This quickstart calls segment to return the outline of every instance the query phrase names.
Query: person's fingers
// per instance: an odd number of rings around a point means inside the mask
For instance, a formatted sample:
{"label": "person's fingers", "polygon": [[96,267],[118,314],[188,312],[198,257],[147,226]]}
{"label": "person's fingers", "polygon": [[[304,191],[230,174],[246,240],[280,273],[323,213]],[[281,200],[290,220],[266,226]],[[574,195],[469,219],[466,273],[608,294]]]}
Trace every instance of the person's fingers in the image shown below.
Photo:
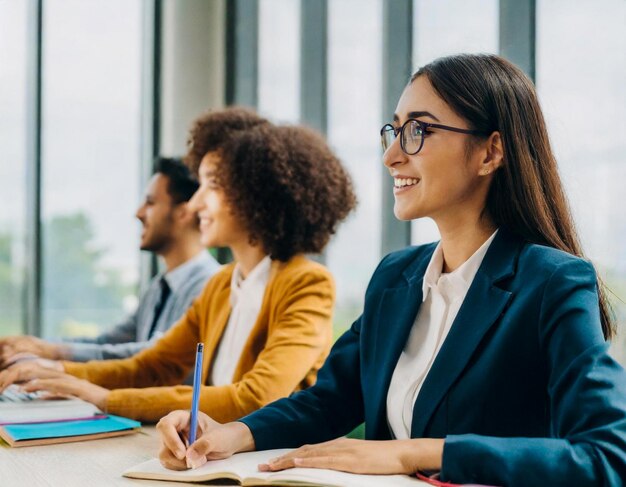
{"label": "person's fingers", "polygon": [[277,471],[291,468],[295,468],[294,458],[286,458],[280,457],[275,459],[271,460],[266,464],[259,464],[258,467],[259,471],[265,472],[270,471]]}
{"label": "person's fingers", "polygon": [[72,394],[68,394],[46,391],[43,390],[38,393],[38,399],[45,400],[55,400],[72,398]]}
{"label": "person's fingers", "polygon": [[65,374],[66,373],[63,365],[60,361],[57,360],[41,359],[36,362],[40,364],[45,367],[54,370],[63,374]]}
{"label": "person's fingers", "polygon": [[19,381],[19,370],[13,367],[3,370],[0,374],[0,394],[10,385],[14,383]]}
{"label": "person's fingers", "polygon": [[272,459],[266,464],[259,465],[259,470],[264,471],[273,471],[296,467],[296,460],[312,458],[329,458],[339,456],[344,449],[340,442],[336,440],[331,441],[318,444],[306,445],[278,457]]}
{"label": "person's fingers", "polygon": [[19,352],[11,355],[2,363],[2,367],[9,367],[15,364],[32,360],[35,360],[39,358],[37,355],[31,353],[23,352]]}
{"label": "person's fingers", "polygon": [[347,462],[342,457],[334,456],[328,456],[324,455],[316,456],[281,458],[271,461],[267,464],[262,464],[258,466],[260,471],[278,471],[293,468],[314,468],[340,470],[346,470]]}
{"label": "person's fingers", "polygon": [[294,458],[299,457],[314,455],[318,453],[324,444],[305,445],[278,457],[271,459],[269,463],[281,461],[286,460],[290,460]]}
{"label": "person's fingers", "polygon": [[180,430],[188,426],[190,419],[190,414],[189,410],[176,410],[169,413],[160,420],[157,424],[157,428],[160,432],[160,428],[167,426],[171,426],[177,430]]}
{"label": "person's fingers", "polygon": [[16,353],[16,351],[11,345],[7,344],[8,345],[4,345],[0,351],[0,360],[3,364],[7,362],[10,358],[12,356]]}
{"label": "person's fingers", "polygon": [[198,411],[198,428],[200,429],[201,433],[205,433],[209,431],[215,427],[221,424],[211,418],[205,413]]}
{"label": "person's fingers", "polygon": [[156,428],[160,436],[162,444],[171,451],[174,456],[180,460],[184,461],[186,452],[186,447],[181,438],[180,433],[188,430],[190,411],[177,410],[170,413],[164,417],[157,423]]}
{"label": "person's fingers", "polygon": [[309,454],[310,449],[310,445],[306,445],[281,456],[270,459],[267,464],[263,464],[259,465],[259,471],[274,471],[281,470],[295,467],[294,460],[297,456],[303,456]]}
{"label": "person's fingers", "polygon": [[33,351],[32,341],[27,338],[29,337],[13,337],[10,339],[8,339],[2,351],[4,356],[8,352],[12,353],[16,353],[26,351]]}
{"label": "person's fingers", "polygon": [[212,442],[205,438],[200,438],[195,442],[187,449],[186,456],[186,463],[189,468],[197,468],[207,462],[207,455],[209,455],[213,449],[212,446]]}
{"label": "person's fingers", "polygon": [[348,462],[346,458],[335,456],[312,456],[310,457],[297,457],[293,459],[293,466],[297,468],[317,468],[322,469],[345,470]]}
{"label": "person's fingers", "polygon": [[166,468],[173,470],[184,470],[188,469],[184,456],[182,460],[174,456],[169,448],[164,445],[160,450],[159,455],[159,459],[162,465]]}
{"label": "person's fingers", "polygon": [[47,367],[43,367],[36,361],[29,361],[15,364],[6,370],[9,372],[13,372],[15,377],[14,382],[27,381],[38,378],[62,378],[60,377],[74,378],[59,370]]}
{"label": "person's fingers", "polygon": [[50,393],[71,395],[78,396],[81,390],[80,381],[62,378],[51,378],[47,379],[34,379],[24,384],[21,388],[26,392],[46,391]]}

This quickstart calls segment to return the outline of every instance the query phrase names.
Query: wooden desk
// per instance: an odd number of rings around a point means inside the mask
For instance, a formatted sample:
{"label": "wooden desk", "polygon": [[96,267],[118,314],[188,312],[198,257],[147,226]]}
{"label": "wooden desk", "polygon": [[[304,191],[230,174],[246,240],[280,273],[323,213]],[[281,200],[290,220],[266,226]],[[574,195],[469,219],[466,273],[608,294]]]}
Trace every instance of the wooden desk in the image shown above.
{"label": "wooden desk", "polygon": [[27,486],[37,487],[136,486],[157,486],[164,487],[193,485],[188,483],[169,482],[129,479],[121,476],[122,472],[132,466],[155,457],[158,452],[159,445],[155,428],[151,426],[142,428],[139,433],[121,437],[54,445],[11,448],[4,444],[0,445],[0,487],[16,487]]}

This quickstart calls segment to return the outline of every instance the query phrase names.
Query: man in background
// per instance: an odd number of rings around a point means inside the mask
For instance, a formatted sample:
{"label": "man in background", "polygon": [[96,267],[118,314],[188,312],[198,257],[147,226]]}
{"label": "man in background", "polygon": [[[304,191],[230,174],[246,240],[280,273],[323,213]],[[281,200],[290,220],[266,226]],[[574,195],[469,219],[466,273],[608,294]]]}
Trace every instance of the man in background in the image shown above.
{"label": "man in background", "polygon": [[199,222],[197,215],[188,210],[187,203],[198,187],[198,183],[181,160],[162,158],[157,161],[154,175],[148,184],[143,202],[135,214],[142,224],[141,250],[150,251],[161,257],[164,263],[165,271],[153,278],[146,292],[141,296],[137,310],[118,325],[94,338],[79,338],[57,342],[47,341],[31,336],[17,336],[0,338],[0,366],[5,366],[19,359],[35,356],[56,360],[82,361],[127,358],[151,345],[181,317],[212,275],[217,271],[219,265],[200,243]]}

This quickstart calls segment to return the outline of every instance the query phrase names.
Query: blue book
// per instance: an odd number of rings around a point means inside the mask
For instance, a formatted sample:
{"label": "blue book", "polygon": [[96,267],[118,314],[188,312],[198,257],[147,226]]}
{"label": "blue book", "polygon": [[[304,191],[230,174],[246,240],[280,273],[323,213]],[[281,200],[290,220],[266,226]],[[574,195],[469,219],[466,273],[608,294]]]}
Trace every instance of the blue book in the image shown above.
{"label": "blue book", "polygon": [[0,437],[13,447],[40,445],[69,442],[118,436],[134,433],[140,428],[141,423],[122,417],[111,415],[105,415],[93,418],[65,421],[53,421],[37,423],[19,424],[13,424],[0,426]]}

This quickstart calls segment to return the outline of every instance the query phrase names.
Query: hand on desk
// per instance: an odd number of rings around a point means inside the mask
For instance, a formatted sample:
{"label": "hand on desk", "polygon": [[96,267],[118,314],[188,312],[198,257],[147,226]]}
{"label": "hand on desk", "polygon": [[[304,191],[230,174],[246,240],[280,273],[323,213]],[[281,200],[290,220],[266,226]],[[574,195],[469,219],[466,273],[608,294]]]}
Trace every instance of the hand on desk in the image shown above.
{"label": "hand on desk", "polygon": [[15,361],[16,356],[20,354],[31,354],[40,357],[55,360],[63,358],[63,347],[60,345],[49,343],[44,340],[31,336],[14,336],[10,337],[0,338],[0,368],[5,368]]}
{"label": "hand on desk", "polygon": [[273,459],[267,464],[258,465],[260,471],[277,471],[296,467],[329,469],[360,474],[413,474],[419,470],[436,470],[441,468],[444,439],[419,439],[379,441],[340,438],[326,442],[303,446],[285,455]]}
{"label": "hand on desk", "polygon": [[[304,446],[258,467],[262,471],[276,471],[294,467],[323,468],[363,474],[412,474],[420,470],[437,470],[441,468],[444,439],[421,439],[377,441],[341,438],[323,443]],[[223,424],[218,423],[202,412],[198,413],[198,440],[187,448],[186,438],[188,437],[190,416],[189,411],[174,411],[160,420],[156,427],[162,442],[159,458],[164,467],[176,470],[199,467],[208,461],[230,457],[235,453],[254,450],[254,439],[250,430],[245,424],[238,422]]]}
{"label": "hand on desk", "polygon": [[218,423],[202,412],[198,412],[198,429],[197,440],[191,445],[187,446],[187,439],[189,434],[190,412],[186,410],[178,410],[170,413],[161,419],[156,427],[162,443],[159,458],[162,464],[167,468],[175,470],[184,470],[190,468],[196,468],[204,464],[209,460],[215,460],[229,457],[238,452],[254,450],[254,441],[251,433],[247,426],[242,423],[234,422],[223,424]]}
{"label": "hand on desk", "polygon": [[14,383],[22,383],[22,389],[26,392],[45,391],[55,395],[69,395],[77,397],[91,403],[104,410],[106,406],[109,390],[65,373],[60,362],[43,359],[38,359],[25,362],[17,363],[0,372],[0,394],[7,387]]}

